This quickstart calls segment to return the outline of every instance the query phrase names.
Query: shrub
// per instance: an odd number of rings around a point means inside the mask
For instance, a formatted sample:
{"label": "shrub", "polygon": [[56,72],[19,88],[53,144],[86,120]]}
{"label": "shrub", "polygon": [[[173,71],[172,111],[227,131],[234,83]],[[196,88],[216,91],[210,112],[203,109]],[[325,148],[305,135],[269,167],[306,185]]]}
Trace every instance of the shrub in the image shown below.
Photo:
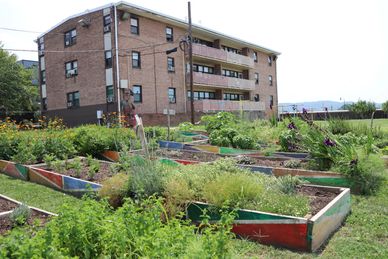
{"label": "shrub", "polygon": [[376,110],[375,104],[373,102],[369,102],[362,100],[360,100],[355,103],[351,104],[350,108],[350,112],[351,111],[361,116],[361,118],[365,118],[372,115],[371,114]]}
{"label": "shrub", "polygon": [[31,215],[31,210],[27,205],[23,204],[21,204],[13,210],[13,212],[9,215],[11,221],[14,226],[19,226],[23,225],[27,223],[27,221]]}
{"label": "shrub", "polygon": [[114,175],[106,180],[102,183],[102,188],[99,190],[98,195],[101,198],[107,198],[107,199],[109,203],[112,207],[116,208],[122,205],[123,203],[123,199],[126,197],[130,180],[130,176],[127,174],[121,173],[117,173],[119,174]]}
{"label": "shrub", "polygon": [[189,186],[188,182],[180,177],[175,178],[171,178],[165,182],[163,195],[166,199],[165,205],[167,212],[170,217],[177,216],[179,212],[184,211],[186,204],[191,201],[195,199],[195,195],[193,190]]}
{"label": "shrub", "polygon": [[382,110],[386,113],[388,114],[388,100],[383,103],[382,104]]}
{"label": "shrub", "polygon": [[352,131],[352,127],[350,123],[349,122],[342,119],[330,119],[328,122],[328,129],[331,133],[336,134],[342,134],[342,135]]}
{"label": "shrub", "polygon": [[237,122],[237,118],[234,114],[227,112],[220,112],[215,115],[206,115],[201,117],[201,122],[205,123],[205,128],[209,135],[212,131],[216,130],[220,130],[220,129],[234,124]]}
{"label": "shrub", "polygon": [[290,159],[292,160],[288,160],[284,162],[284,167],[289,168],[300,168],[301,166],[301,161],[296,159]]}
{"label": "shrub", "polygon": [[255,143],[252,137],[245,135],[240,134],[233,137],[233,146],[238,148],[245,149],[251,149],[255,148]]}
{"label": "shrub", "polygon": [[163,191],[163,176],[161,168],[158,165],[156,161],[145,159],[139,156],[133,156],[130,161],[131,165],[131,180],[129,186],[129,192],[131,196],[142,199],[151,196],[155,194],[161,194]]}

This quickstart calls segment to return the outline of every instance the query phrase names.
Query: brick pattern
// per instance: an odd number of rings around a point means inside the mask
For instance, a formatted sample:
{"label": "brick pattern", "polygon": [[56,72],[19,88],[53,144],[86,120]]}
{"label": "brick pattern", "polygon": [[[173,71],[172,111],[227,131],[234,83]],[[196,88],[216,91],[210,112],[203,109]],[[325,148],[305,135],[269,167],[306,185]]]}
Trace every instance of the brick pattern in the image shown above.
{"label": "brick pattern", "polygon": [[[103,23],[103,10],[95,12],[73,18],[65,22],[45,35],[45,50],[56,51],[45,53],[48,114],[60,114],[68,118],[82,112],[84,118],[79,121],[95,121],[94,108],[106,107],[106,94]],[[128,80],[128,84],[131,89],[133,85],[142,85],[142,103],[135,104],[137,114],[141,114],[149,124],[161,122],[167,117],[162,114],[165,108],[175,109],[177,114],[173,119],[173,123],[184,120],[189,120],[190,113],[189,102],[186,103],[188,87],[185,86],[185,54],[178,48],[177,52],[166,55],[165,51],[177,47],[179,42],[186,33],[184,29],[152,19],[136,15],[139,23],[139,35],[132,34],[130,28],[130,18],[125,20],[118,18],[118,34],[120,79]],[[272,66],[268,66],[267,54],[257,51],[259,62],[248,68],[234,64],[221,64],[216,61],[196,60],[200,63],[208,64],[215,68],[216,73],[221,75],[221,69],[225,68],[241,72],[251,80],[254,80],[254,75],[257,71],[260,76],[259,85],[255,85],[254,90],[222,89],[196,86],[194,90],[209,90],[216,91],[216,97],[222,99],[224,92],[243,93],[246,99],[253,100],[255,94],[260,94],[260,100],[265,102],[265,115],[276,113],[277,105],[277,98],[276,61],[273,61]],[[80,109],[67,109],[66,93],[80,91]],[[78,75],[70,78],[65,78],[65,63],[76,59],[78,63]],[[77,32],[76,44],[68,47],[64,47],[64,33],[75,28]],[[115,50],[112,54],[114,91],[116,102],[108,106],[117,109],[116,66]],[[141,63],[141,68],[132,68],[132,51],[140,51]],[[174,87],[176,91],[176,103],[169,104],[168,87]],[[167,26],[173,28],[174,42],[167,42],[165,31]],[[174,57],[175,72],[168,72],[167,65],[167,57]],[[112,8],[111,13],[112,21],[111,28],[112,48],[115,48],[114,41],[114,17]],[[243,55],[253,58],[253,49],[243,48]],[[269,110],[269,95],[274,95],[274,110]],[[90,20],[90,25],[84,28],[78,21],[82,19]],[[215,42],[218,47],[224,44],[221,39],[207,39]],[[273,86],[269,86],[268,75],[273,75]],[[118,17],[122,17],[122,11],[118,10]],[[120,89],[121,99],[124,90]],[[89,119],[84,119],[88,116],[93,116]]]}

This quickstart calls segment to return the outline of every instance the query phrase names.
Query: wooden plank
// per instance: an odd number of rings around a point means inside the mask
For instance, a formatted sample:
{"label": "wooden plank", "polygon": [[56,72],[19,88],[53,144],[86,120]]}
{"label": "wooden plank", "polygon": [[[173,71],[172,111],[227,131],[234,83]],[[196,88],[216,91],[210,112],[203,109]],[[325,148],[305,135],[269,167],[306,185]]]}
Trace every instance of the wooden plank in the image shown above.
{"label": "wooden plank", "polygon": [[350,189],[346,188],[341,188],[342,192],[318,213],[310,219],[312,223],[313,223],[311,237],[309,237],[311,240],[311,246],[310,250],[314,252],[325,242],[330,235],[340,227],[343,221],[350,211],[351,202]]}

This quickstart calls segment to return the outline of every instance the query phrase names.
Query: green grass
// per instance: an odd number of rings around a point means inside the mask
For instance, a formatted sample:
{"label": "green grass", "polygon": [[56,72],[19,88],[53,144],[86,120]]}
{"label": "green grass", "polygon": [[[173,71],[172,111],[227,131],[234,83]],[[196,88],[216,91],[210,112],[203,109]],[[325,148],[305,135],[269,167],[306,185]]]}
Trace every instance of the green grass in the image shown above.
{"label": "green grass", "polygon": [[[327,258],[387,258],[388,250],[388,176],[380,190],[375,196],[362,196],[352,195],[352,212],[348,217],[343,227],[335,233],[321,253],[313,253],[315,254],[293,252],[285,249],[281,249],[241,240],[233,240],[233,246],[236,257],[243,258],[314,258],[318,257]],[[388,170],[385,171],[388,175]]]}
{"label": "green grass", "polygon": [[68,203],[74,206],[81,206],[83,201],[72,196],[56,191],[44,186],[20,180],[16,179],[0,174],[0,193],[14,199],[25,203],[30,206],[36,207],[47,211],[55,213],[59,211],[60,206],[64,203]]}
{"label": "green grass", "polygon": [[[387,133],[388,133],[388,119],[374,119],[373,122],[373,126],[376,127],[380,128],[383,131]],[[363,119],[361,120],[346,120],[349,122],[354,125],[361,124],[362,124],[369,126],[371,122],[370,119]],[[324,121],[314,121],[317,123],[321,125],[324,125],[328,122]]]}

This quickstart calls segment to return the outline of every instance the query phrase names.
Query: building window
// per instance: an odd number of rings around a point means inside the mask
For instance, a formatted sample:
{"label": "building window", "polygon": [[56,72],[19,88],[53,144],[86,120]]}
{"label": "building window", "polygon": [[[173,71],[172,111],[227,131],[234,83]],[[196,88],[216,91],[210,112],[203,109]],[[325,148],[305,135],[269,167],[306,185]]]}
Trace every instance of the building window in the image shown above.
{"label": "building window", "polygon": [[72,61],[65,63],[65,72],[66,78],[72,77],[78,75],[77,63],[76,59],[75,61]]}
{"label": "building window", "polygon": [[272,60],[271,56],[268,56],[268,65],[271,66],[272,66]]}
{"label": "building window", "polygon": [[259,84],[259,73],[255,73],[255,84]]}
{"label": "building window", "polygon": [[140,52],[134,51],[132,51],[132,67],[135,68],[141,68],[141,63]]}
{"label": "building window", "polygon": [[76,43],[76,29],[73,29],[67,32],[65,32],[64,39],[65,47],[73,45]]}
{"label": "building window", "polygon": [[113,103],[114,101],[114,87],[111,85],[107,86],[106,87],[106,97],[107,103]]}
{"label": "building window", "polygon": [[106,14],[103,18],[104,33],[110,32],[111,30],[111,17],[109,13],[107,16]]}
{"label": "building window", "polygon": [[260,100],[260,95],[259,94],[255,94],[254,99],[255,102],[259,102]]}
{"label": "building window", "polygon": [[222,75],[228,77],[243,78],[243,74],[240,72],[231,70],[223,69],[222,71]]}
{"label": "building window", "polygon": [[130,21],[131,25],[131,33],[134,34],[139,35],[139,19],[134,17],[131,17]]}
{"label": "building window", "polygon": [[42,108],[43,110],[47,110],[47,98],[42,98]]}
{"label": "building window", "polygon": [[258,62],[258,57],[257,52],[253,52],[253,56],[254,62],[258,63],[256,62]]}
{"label": "building window", "polygon": [[167,42],[173,42],[173,29],[170,27],[166,27],[166,38]]}
{"label": "building window", "polygon": [[214,68],[212,67],[202,65],[194,64],[193,65],[193,71],[198,72],[210,74],[214,74]]}
{"label": "building window", "polygon": [[134,85],[132,90],[134,95],[133,94],[134,98],[134,103],[142,103],[142,86],[138,85]]}
{"label": "building window", "polygon": [[168,72],[174,72],[175,70],[175,65],[174,58],[170,57],[167,57],[167,60]]}
{"label": "building window", "polygon": [[228,100],[235,101],[241,100],[243,99],[243,95],[231,93],[224,93],[223,98],[224,96],[224,100]]}
{"label": "building window", "polygon": [[[215,94],[214,92],[200,91],[194,91],[194,100],[209,99],[215,99]],[[187,91],[187,95],[188,99],[191,99],[191,92],[189,91]]]}
{"label": "building window", "polygon": [[174,88],[170,87],[168,90],[168,94],[169,102],[172,103],[176,103],[176,88]]}
{"label": "building window", "polygon": [[199,38],[193,37],[193,43],[194,43],[210,47],[213,47],[213,42],[212,42],[205,40]]}
{"label": "building window", "polygon": [[272,86],[273,84],[273,80],[272,75],[269,75],[268,77],[269,81],[269,85]]}
{"label": "building window", "polygon": [[80,95],[78,91],[76,92],[67,93],[67,108],[75,108],[80,106]]}
{"label": "building window", "polygon": [[45,84],[46,82],[46,73],[44,69],[42,72],[41,70],[41,84]]}
{"label": "building window", "polygon": [[222,45],[222,49],[228,52],[234,53],[237,54],[241,54],[242,52],[241,50],[234,48]]}
{"label": "building window", "polygon": [[274,99],[273,95],[270,95],[269,98],[269,103],[270,109],[272,109],[274,104]]}
{"label": "building window", "polygon": [[112,51],[105,51],[105,68],[112,68]]}
{"label": "building window", "polygon": [[44,43],[44,39],[42,36],[40,39],[39,37],[38,45],[39,55],[44,55],[44,47],[45,49]]}

